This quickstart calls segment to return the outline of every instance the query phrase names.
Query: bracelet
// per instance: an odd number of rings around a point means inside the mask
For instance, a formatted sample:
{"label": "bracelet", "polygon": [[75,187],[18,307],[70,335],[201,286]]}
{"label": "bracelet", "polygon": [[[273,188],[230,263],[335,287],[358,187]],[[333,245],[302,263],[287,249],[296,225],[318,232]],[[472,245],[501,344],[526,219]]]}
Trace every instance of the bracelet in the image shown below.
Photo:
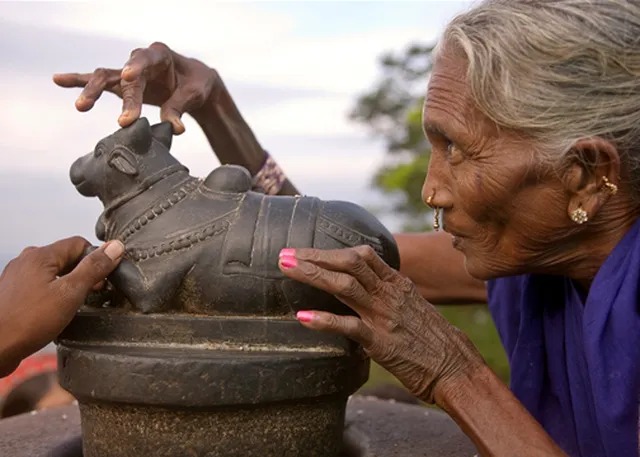
{"label": "bracelet", "polygon": [[286,176],[283,171],[271,156],[265,151],[266,159],[260,170],[256,174],[253,178],[252,187],[253,191],[261,192],[270,195],[275,195],[279,193],[286,179]]}

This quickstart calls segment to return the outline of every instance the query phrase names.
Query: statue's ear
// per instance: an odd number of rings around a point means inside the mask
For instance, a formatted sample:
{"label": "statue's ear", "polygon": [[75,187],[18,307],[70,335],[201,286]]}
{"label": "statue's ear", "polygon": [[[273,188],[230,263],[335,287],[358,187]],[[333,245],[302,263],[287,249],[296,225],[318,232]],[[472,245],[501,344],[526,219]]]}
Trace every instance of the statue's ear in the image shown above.
{"label": "statue's ear", "polygon": [[152,135],[155,139],[159,141],[169,149],[171,148],[172,141],[173,135],[173,128],[170,122],[165,121],[151,126]]}
{"label": "statue's ear", "polygon": [[126,149],[122,148],[117,148],[112,154],[108,162],[111,167],[117,170],[126,175],[134,176],[138,174],[138,170],[137,161],[133,154]]}
{"label": "statue's ear", "polygon": [[127,127],[127,133],[126,131],[125,141],[132,151],[140,155],[147,153],[150,148],[152,139],[150,125],[147,119],[143,117],[135,121],[131,126]]}

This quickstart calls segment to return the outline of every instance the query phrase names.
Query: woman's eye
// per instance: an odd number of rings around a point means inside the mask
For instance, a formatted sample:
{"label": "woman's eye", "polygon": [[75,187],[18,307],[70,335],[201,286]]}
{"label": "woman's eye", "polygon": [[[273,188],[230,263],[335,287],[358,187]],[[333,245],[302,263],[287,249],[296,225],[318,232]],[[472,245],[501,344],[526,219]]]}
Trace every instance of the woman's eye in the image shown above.
{"label": "woman's eye", "polygon": [[461,161],[463,157],[461,150],[456,145],[451,142],[447,142],[446,152],[448,160],[454,163]]}
{"label": "woman's eye", "polygon": [[99,146],[95,148],[94,153],[95,157],[99,157],[103,154],[104,150],[104,148],[103,146]]}

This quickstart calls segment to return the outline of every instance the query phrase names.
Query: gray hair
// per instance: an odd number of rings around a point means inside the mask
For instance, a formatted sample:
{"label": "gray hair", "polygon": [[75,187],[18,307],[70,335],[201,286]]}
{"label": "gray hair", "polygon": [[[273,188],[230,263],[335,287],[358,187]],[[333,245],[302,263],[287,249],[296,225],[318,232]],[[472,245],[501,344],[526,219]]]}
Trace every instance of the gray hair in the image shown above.
{"label": "gray hair", "polygon": [[485,0],[472,9],[454,18],[445,30],[440,45],[454,44],[465,53],[468,63],[468,78],[472,96],[479,109],[499,126],[519,131],[533,138],[540,145],[541,157],[555,165],[561,163],[577,140],[595,136],[606,138],[616,144],[637,198],[640,194],[640,0]]}

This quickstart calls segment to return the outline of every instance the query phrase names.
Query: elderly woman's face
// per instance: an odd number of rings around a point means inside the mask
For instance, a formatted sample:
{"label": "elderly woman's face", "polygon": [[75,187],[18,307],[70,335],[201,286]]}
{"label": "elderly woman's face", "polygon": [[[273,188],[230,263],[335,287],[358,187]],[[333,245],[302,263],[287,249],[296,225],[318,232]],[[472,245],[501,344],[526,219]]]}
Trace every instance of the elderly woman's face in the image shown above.
{"label": "elderly woman's face", "polygon": [[447,55],[445,50],[436,60],[429,84],[423,117],[425,131],[432,146],[432,155],[423,193],[424,200],[433,195],[432,205],[443,208],[443,229],[453,235],[453,245],[465,255],[467,269],[472,276],[483,279],[526,272],[545,271],[550,264],[563,262],[562,253],[554,251],[554,242],[570,223],[567,217],[567,202],[560,179],[555,174],[536,165],[533,144],[512,132],[497,129],[491,121],[473,106],[465,78],[466,67],[464,59],[454,55]]}

